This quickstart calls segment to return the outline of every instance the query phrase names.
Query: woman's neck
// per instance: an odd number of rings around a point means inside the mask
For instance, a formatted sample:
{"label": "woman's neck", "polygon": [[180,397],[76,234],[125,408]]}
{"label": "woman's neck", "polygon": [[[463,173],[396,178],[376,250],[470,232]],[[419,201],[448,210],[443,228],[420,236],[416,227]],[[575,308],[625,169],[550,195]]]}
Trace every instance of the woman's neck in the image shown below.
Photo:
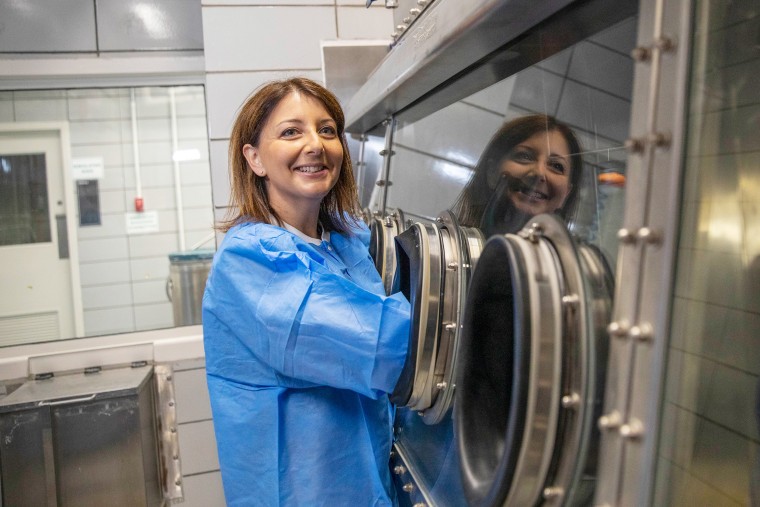
{"label": "woman's neck", "polygon": [[284,213],[276,210],[281,220],[310,237],[317,239],[321,239],[321,233],[319,225],[319,218],[318,211],[316,214],[312,213],[307,214],[301,213],[294,213],[293,210],[288,210]]}

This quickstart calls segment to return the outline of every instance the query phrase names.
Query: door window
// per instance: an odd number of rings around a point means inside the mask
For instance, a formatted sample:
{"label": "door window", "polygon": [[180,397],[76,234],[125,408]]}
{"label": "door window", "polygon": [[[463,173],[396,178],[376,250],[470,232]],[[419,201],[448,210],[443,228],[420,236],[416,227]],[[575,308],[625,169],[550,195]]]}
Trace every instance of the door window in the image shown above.
{"label": "door window", "polygon": [[0,246],[47,242],[51,242],[51,230],[49,218],[48,195],[45,159],[44,154],[30,154],[0,155]]}

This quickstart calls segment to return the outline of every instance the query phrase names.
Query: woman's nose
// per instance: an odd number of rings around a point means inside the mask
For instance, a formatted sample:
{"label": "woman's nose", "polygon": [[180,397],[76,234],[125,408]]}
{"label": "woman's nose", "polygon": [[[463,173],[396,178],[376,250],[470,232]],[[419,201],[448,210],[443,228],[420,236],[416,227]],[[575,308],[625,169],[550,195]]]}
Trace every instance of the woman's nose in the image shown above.
{"label": "woman's nose", "polygon": [[528,173],[528,178],[534,178],[540,181],[546,181],[546,176],[548,161],[543,159],[544,158],[540,158],[532,164]]}
{"label": "woman's nose", "polygon": [[306,136],[306,151],[310,153],[321,154],[324,150],[324,146],[321,138],[317,132],[314,132]]}

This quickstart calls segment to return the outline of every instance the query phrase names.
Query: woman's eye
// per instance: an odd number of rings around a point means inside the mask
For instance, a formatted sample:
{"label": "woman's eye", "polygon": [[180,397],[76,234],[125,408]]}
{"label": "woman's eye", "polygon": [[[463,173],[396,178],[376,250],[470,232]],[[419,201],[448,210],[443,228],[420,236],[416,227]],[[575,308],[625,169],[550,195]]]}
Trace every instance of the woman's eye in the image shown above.
{"label": "woman's eye", "polygon": [[320,129],[320,133],[325,134],[323,135],[333,136],[337,135],[336,129],[334,127],[330,126],[325,126]]}
{"label": "woman's eye", "polygon": [[554,171],[558,173],[562,173],[562,174],[566,172],[566,168],[565,165],[560,162],[551,162],[550,165]]}
{"label": "woman's eye", "polygon": [[534,158],[530,152],[524,151],[520,151],[513,153],[513,154],[512,158],[516,161],[521,162],[525,162],[532,161]]}
{"label": "woman's eye", "polygon": [[291,137],[297,134],[298,133],[297,129],[291,127],[286,129],[282,132],[282,136],[289,137]]}

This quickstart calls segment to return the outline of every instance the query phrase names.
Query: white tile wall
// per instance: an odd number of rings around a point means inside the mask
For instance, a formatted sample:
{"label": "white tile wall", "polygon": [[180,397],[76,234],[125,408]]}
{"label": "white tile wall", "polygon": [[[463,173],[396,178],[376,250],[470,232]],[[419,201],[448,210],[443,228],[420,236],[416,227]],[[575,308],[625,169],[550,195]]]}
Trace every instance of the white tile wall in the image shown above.
{"label": "white tile wall", "polygon": [[135,325],[136,330],[147,330],[165,328],[174,326],[172,310],[172,304],[167,301],[159,304],[154,303],[145,305],[134,305],[133,310],[134,311]]}
{"label": "white tile wall", "polygon": [[[481,152],[493,134],[503,122],[503,115],[472,106],[462,102],[458,102],[412,124],[400,125],[394,137],[394,144],[420,150],[428,154],[456,163],[471,167],[476,164]],[[401,163],[397,155],[393,162],[395,166]],[[491,107],[498,108],[499,104],[493,103]],[[500,107],[507,108],[502,103]]]}
{"label": "white tile wall", "polygon": [[183,474],[194,474],[219,469],[219,463],[216,448],[216,442],[213,431],[213,424],[211,420],[187,423],[181,426],[179,442],[182,461],[182,468]]}
{"label": "white tile wall", "polygon": [[128,258],[128,246],[126,237],[118,238],[94,239],[83,239],[79,241],[79,258],[81,263],[94,262],[108,260],[115,260]]}
{"label": "white tile wall", "polygon": [[128,307],[119,307],[121,308],[101,309],[84,309],[85,336],[96,336],[121,332],[125,329],[135,329],[134,318],[132,308]]}
{"label": "white tile wall", "polygon": [[123,259],[118,261],[102,262],[94,262],[83,264],[80,268],[80,279],[83,286],[123,282],[130,280],[130,267],[128,262]]}
{"label": "white tile wall", "polygon": [[155,257],[163,255],[176,250],[178,245],[177,240],[177,235],[173,233],[152,233],[154,234],[136,235],[132,235],[128,236],[129,247],[131,255],[136,258],[149,257]]}
{"label": "white tile wall", "polygon": [[153,257],[136,259],[130,261],[130,266],[131,280],[135,282],[150,280],[165,280],[169,275],[169,267],[168,256]]}
{"label": "white tile wall", "polygon": [[132,304],[131,284],[127,283],[121,284],[111,284],[107,285],[86,287],[82,289],[82,298],[83,304],[86,308],[91,309],[106,308],[124,306],[128,306]]}
{"label": "white tile wall", "polygon": [[338,28],[337,26],[338,38],[343,39],[390,39],[393,23],[393,10],[389,9],[365,8],[363,4],[355,7],[338,9],[337,18]]}
{"label": "white tile wall", "polygon": [[[334,7],[300,7],[282,6],[278,7],[204,7],[203,14],[205,45],[205,57],[207,72],[261,69],[317,69],[321,67],[320,40],[337,38]],[[223,32],[225,37],[213,37]],[[242,41],[240,34],[246,34]]]}
{"label": "white tile wall", "polygon": [[184,498],[183,507],[226,507],[223,493],[221,479],[221,475],[219,471],[215,472],[206,473],[183,477],[184,488],[183,486]]}
{"label": "white tile wall", "polygon": [[166,284],[166,279],[162,280],[137,281],[131,285],[132,295],[132,301],[137,305],[142,305],[152,303],[164,303],[167,301]]}

